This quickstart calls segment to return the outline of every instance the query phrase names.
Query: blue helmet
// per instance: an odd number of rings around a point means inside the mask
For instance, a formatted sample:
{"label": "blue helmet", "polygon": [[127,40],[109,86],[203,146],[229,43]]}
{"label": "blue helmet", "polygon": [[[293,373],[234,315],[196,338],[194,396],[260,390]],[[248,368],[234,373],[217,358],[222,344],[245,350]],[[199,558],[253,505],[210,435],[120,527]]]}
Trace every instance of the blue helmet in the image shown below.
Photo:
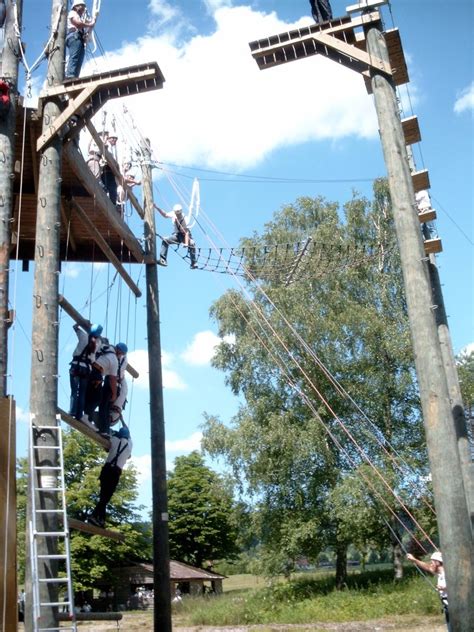
{"label": "blue helmet", "polygon": [[121,353],[124,354],[124,355],[128,353],[128,348],[126,344],[122,342],[120,342],[115,345],[115,347],[116,351]]}
{"label": "blue helmet", "polygon": [[103,329],[102,325],[98,324],[92,324],[89,331],[90,335],[91,335],[96,337],[101,335],[103,331]]}
{"label": "blue helmet", "polygon": [[127,426],[122,426],[118,432],[117,431],[117,435],[119,438],[130,439],[130,432]]}

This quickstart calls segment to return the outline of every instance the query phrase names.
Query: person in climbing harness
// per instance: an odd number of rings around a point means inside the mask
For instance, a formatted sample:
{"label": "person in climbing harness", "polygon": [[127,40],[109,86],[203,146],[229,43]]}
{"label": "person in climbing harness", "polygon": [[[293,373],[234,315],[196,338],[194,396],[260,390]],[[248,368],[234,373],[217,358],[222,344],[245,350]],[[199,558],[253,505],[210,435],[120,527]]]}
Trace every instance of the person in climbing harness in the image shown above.
{"label": "person in climbing harness", "polygon": [[310,0],[312,15],[316,23],[324,22],[333,19],[333,16],[331,6],[329,0]]}
{"label": "person in climbing harness", "polygon": [[[109,198],[114,206],[117,204],[117,183],[114,172],[106,160],[103,157],[100,163],[102,169],[101,174],[101,180]],[[110,153],[116,158],[116,146],[118,138],[114,133],[104,139],[105,145]]]}
{"label": "person in climbing harness", "polygon": [[86,415],[83,419],[86,423],[91,420],[94,412],[98,406],[98,414],[97,419],[98,431],[105,436],[109,436],[110,426],[110,406],[117,399],[118,367],[118,357],[115,349],[112,345],[104,344],[99,350],[93,363],[87,387],[85,405],[84,410]]}
{"label": "person in climbing harness", "polygon": [[92,137],[89,143],[87,164],[89,168],[104,189],[101,177],[102,173],[102,153],[108,137],[108,131],[101,131],[99,134],[101,141],[99,146]]}
{"label": "person in climbing harness", "polygon": [[73,327],[78,339],[77,345],[73,353],[73,358],[70,364],[70,384],[71,388],[70,407],[70,414],[80,421],[83,417],[85,404],[86,393],[93,362],[95,361],[96,353],[100,345],[100,336],[103,330],[102,326],[98,324],[92,325],[88,334],[80,328],[76,323]]}
{"label": "person in climbing harness", "polygon": [[123,167],[123,171],[121,175],[120,182],[117,188],[117,209],[123,219],[124,215],[125,207],[128,197],[128,191],[132,189],[135,186],[141,185],[141,181],[137,180],[136,176],[132,170],[132,162],[126,162]]}
{"label": "person in climbing harness", "polygon": [[100,483],[100,494],[99,501],[87,520],[91,524],[103,528],[105,525],[107,506],[111,499],[118,485],[124,466],[131,455],[133,444],[128,427],[124,424],[118,432],[112,434],[110,441],[110,447],[106,461],[102,469],[99,477]]}
{"label": "person in climbing harness", "polygon": [[123,424],[122,412],[125,407],[128,390],[128,385],[125,378],[125,373],[128,363],[127,352],[128,354],[128,348],[126,344],[122,342],[118,342],[115,346],[118,362],[117,385],[117,397],[114,402],[110,404],[109,419],[109,426],[115,425],[120,419]]}
{"label": "person in climbing harness", "polygon": [[89,29],[95,26],[97,15],[95,15],[91,18],[87,19],[86,3],[72,0],[72,5],[67,17],[67,26],[66,45],[69,52],[65,74],[65,79],[70,79],[79,77],[84,59],[87,40],[87,33]]}
{"label": "person in climbing harness", "polygon": [[422,570],[436,576],[437,578],[437,585],[436,587],[440,598],[444,614],[448,632],[452,632],[452,628],[450,623],[448,605],[448,597],[443,560],[441,552],[435,551],[431,556],[429,563],[419,560],[409,553],[406,556],[409,561],[413,563]]}
{"label": "person in climbing harness", "polygon": [[171,212],[167,213],[154,203],[154,208],[165,218],[171,219],[173,223],[173,235],[163,238],[161,248],[160,257],[158,263],[162,266],[167,266],[167,258],[168,248],[170,244],[182,244],[188,248],[191,264],[191,269],[197,268],[195,243],[186,222],[181,204],[175,204]]}

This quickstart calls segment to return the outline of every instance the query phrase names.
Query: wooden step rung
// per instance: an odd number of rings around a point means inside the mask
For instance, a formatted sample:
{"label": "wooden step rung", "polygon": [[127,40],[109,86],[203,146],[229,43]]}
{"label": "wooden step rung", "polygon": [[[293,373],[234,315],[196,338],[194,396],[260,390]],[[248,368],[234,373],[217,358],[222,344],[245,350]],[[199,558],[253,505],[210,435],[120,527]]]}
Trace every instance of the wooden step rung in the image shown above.
{"label": "wooden step rung", "polygon": [[405,144],[408,146],[417,143],[421,141],[421,134],[418,120],[417,116],[412,116],[402,120],[402,126],[405,139]]}
{"label": "wooden step rung", "polygon": [[437,254],[441,252],[442,252],[443,248],[442,247],[442,243],[440,238],[432,238],[434,239],[425,240],[424,245],[425,253],[429,255],[430,254]]}
{"label": "wooden step rung", "polygon": [[430,189],[430,185],[429,174],[427,169],[420,171],[412,173],[412,180],[415,194],[419,192],[419,191],[426,190]]}
{"label": "wooden step rung", "polygon": [[435,220],[437,216],[436,212],[434,209],[430,208],[431,209],[428,209],[418,213],[418,216],[420,223],[426,223]]}
{"label": "wooden step rung", "polygon": [[91,524],[83,522],[73,518],[68,518],[68,525],[70,529],[73,529],[88,533],[92,535],[98,535],[119,541],[125,541],[125,536],[121,533],[105,528],[101,528]]}

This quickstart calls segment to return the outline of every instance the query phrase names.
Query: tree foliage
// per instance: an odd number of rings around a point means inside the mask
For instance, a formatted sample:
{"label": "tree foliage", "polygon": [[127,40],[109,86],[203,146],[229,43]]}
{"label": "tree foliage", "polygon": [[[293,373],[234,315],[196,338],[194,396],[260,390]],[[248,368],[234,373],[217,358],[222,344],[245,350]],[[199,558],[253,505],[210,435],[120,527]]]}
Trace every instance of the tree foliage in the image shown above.
{"label": "tree foliage", "polygon": [[172,558],[200,567],[207,561],[233,558],[238,551],[236,544],[237,532],[231,492],[223,479],[205,465],[202,455],[195,451],[189,455],[176,458],[174,470],[168,475],[168,498],[170,553]]}
{"label": "tree foliage", "polygon": [[[340,549],[342,558],[348,543],[357,540],[365,547],[370,539],[380,542],[381,518],[392,522],[391,508],[397,503],[389,495],[366,487],[364,493],[352,484],[354,477],[374,465],[388,478],[389,484],[408,499],[414,479],[393,467],[393,454],[402,455],[423,475],[427,468],[401,272],[396,249],[386,182],[376,181],[373,201],[356,196],[345,205],[342,219],[336,205],[321,199],[302,198],[278,212],[262,233],[242,242],[248,252],[262,250],[269,245],[295,243],[312,237],[312,255],[301,261],[294,283],[286,286],[283,274],[276,270],[272,278],[258,278],[246,293],[230,290],[214,303],[211,312],[217,322],[222,341],[214,360],[215,366],[225,372],[227,383],[245,401],[229,426],[213,415],[206,416],[203,446],[212,455],[225,457],[241,490],[252,496],[256,504],[255,525],[262,543],[262,557],[269,558],[268,569],[284,571],[302,553],[314,558],[328,544]],[[361,517],[357,524],[343,506],[349,500]],[[363,515],[372,504],[373,510],[366,525]],[[364,457],[356,446],[356,442],[364,448]],[[335,380],[350,394],[346,397]],[[389,508],[383,504],[384,497],[389,497]]]}

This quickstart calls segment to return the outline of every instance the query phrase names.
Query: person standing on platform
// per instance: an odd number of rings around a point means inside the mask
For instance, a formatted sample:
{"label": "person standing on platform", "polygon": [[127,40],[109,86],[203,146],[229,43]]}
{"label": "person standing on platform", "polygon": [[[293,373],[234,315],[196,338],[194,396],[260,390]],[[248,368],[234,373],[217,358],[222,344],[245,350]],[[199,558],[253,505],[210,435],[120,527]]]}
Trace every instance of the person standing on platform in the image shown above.
{"label": "person standing on platform", "polygon": [[312,15],[316,23],[320,23],[334,19],[333,16],[331,6],[329,0],[310,0]]}
{"label": "person standing on platform", "polygon": [[112,404],[117,398],[118,366],[118,361],[116,351],[114,347],[110,345],[103,345],[98,353],[93,363],[86,394],[85,413],[87,417],[84,421],[90,421],[94,412],[98,405],[98,431],[105,436],[109,436],[110,424],[110,408]]}
{"label": "person standing on platform", "polygon": [[91,19],[87,19],[87,11],[85,2],[77,2],[73,0],[70,11],[67,17],[67,26],[66,45],[69,53],[66,66],[65,79],[71,79],[79,77],[84,59],[87,36],[88,29],[92,28],[96,23],[97,16],[95,14]]}
{"label": "person standing on platform", "polygon": [[167,213],[154,203],[154,208],[164,217],[172,220],[174,230],[172,235],[163,239],[161,248],[160,257],[158,263],[162,266],[167,266],[167,258],[168,248],[170,244],[182,244],[188,248],[192,269],[197,268],[196,257],[196,252],[195,243],[186,222],[181,204],[175,204],[171,212]]}
{"label": "person standing on platform", "polygon": [[106,508],[118,485],[122,472],[127,460],[130,458],[133,444],[128,427],[124,424],[117,433],[113,433],[110,439],[110,447],[106,461],[102,469],[99,477],[100,483],[100,499],[87,521],[91,524],[102,528],[105,526],[106,512]]}
{"label": "person standing on platform", "polygon": [[71,389],[70,408],[69,413],[77,419],[81,421],[84,411],[86,394],[89,378],[91,372],[92,364],[95,360],[96,352],[100,346],[100,336],[103,330],[102,326],[97,324],[92,325],[88,334],[81,329],[76,323],[73,328],[78,338],[78,342],[73,354],[73,358],[70,364],[70,383]]}
{"label": "person standing on platform", "polygon": [[[101,180],[109,198],[113,205],[116,206],[117,202],[117,183],[115,175],[112,169],[103,157],[101,164],[102,168]],[[105,146],[115,159],[117,151],[116,146],[118,138],[114,133],[105,139]]]}

